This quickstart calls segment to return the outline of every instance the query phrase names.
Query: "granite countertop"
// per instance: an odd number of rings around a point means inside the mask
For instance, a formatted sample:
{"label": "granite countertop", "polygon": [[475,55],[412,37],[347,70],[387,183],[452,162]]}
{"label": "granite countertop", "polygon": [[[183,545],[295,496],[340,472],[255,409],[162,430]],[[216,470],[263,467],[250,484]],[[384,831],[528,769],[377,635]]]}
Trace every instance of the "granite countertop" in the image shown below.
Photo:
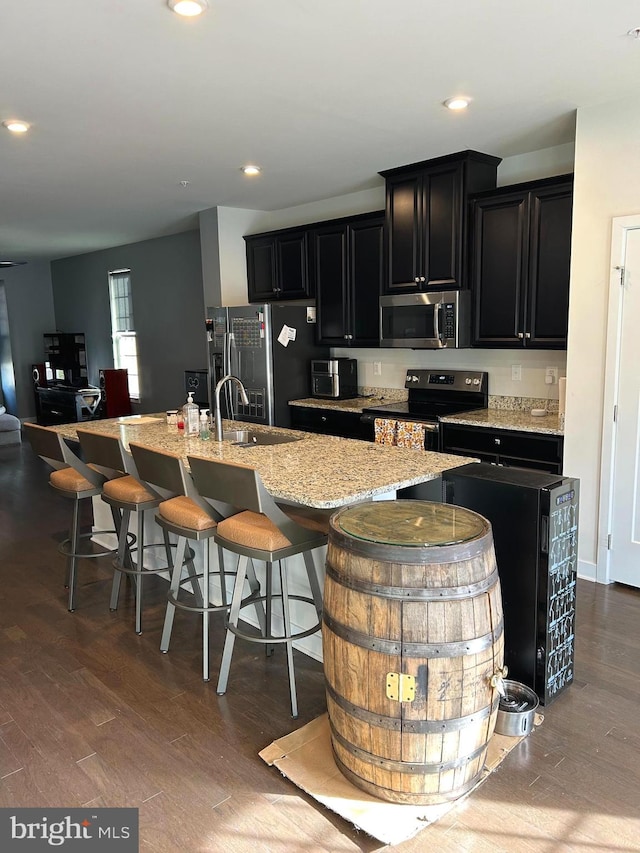
{"label": "granite countertop", "polygon": [[326,398],[306,398],[289,401],[290,406],[313,408],[362,414],[364,408],[395,402],[406,399],[407,393],[393,389],[389,389],[389,393],[361,396],[342,400]]}
{"label": "granite countertop", "polygon": [[225,420],[222,425],[225,430],[247,428],[256,433],[272,433],[288,436],[295,440],[283,444],[240,447],[228,441],[203,441],[198,437],[185,437],[172,427],[167,427],[165,415],[148,415],[140,418],[97,420],[51,427],[68,439],[77,440],[76,428],[119,436],[126,447],[131,440],[159,449],[181,454],[186,461],[187,455],[198,455],[252,466],[258,470],[267,489],[276,500],[325,509],[330,509],[365,500],[437,478],[443,471],[477,461],[472,458],[379,445],[375,443]]}
{"label": "granite countertop", "polygon": [[488,408],[484,409],[474,410],[453,415],[442,416],[438,419],[442,422],[489,428],[494,428],[554,435],[563,435],[563,431],[560,427],[558,412],[549,412],[546,416],[538,417],[532,416],[529,411]]}
{"label": "granite countertop", "polygon": [[[440,417],[439,422],[462,424],[481,427],[507,429],[545,434],[562,435],[564,431],[560,428],[558,412],[550,412],[544,417],[535,417],[530,414],[530,410],[494,408],[487,408]],[[359,397],[343,400],[308,398],[291,401],[288,405],[338,411],[360,413],[366,408],[382,404],[397,402],[402,392],[394,392],[391,388],[389,395]]]}

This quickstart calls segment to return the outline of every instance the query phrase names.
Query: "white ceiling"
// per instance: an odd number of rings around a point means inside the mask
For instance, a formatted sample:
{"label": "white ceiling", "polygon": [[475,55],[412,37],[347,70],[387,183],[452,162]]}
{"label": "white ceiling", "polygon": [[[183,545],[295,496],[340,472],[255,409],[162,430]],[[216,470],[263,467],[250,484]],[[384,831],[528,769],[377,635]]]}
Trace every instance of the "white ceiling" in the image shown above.
{"label": "white ceiling", "polygon": [[[576,108],[638,94],[640,41],[625,34],[640,23],[639,0],[311,0],[210,0],[210,10],[198,19],[179,18],[160,0],[3,0],[0,4],[0,121],[17,116],[33,123],[28,135],[17,137],[0,127],[0,260],[57,258],[194,228],[197,211],[216,206],[274,210],[380,185],[377,171],[468,148],[504,157],[573,141]],[[443,99],[461,92],[474,98],[466,114],[451,113],[442,106]],[[264,168],[259,178],[246,179],[239,166],[251,160]]]}

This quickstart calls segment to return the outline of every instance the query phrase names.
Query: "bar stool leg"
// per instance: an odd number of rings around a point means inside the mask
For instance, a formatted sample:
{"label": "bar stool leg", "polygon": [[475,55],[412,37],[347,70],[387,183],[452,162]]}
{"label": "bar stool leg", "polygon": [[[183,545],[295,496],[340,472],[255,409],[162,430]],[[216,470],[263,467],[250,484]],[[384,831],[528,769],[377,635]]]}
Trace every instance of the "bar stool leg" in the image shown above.
{"label": "bar stool leg", "polygon": [[[178,537],[176,548],[176,557],[172,573],[169,593],[174,598],[177,596],[181,577],[181,573],[187,541],[185,537]],[[166,610],[164,623],[160,646],[160,651],[164,653],[168,653],[173,623],[176,608],[172,601],[168,599]]]}
{"label": "bar stool leg", "polygon": [[[125,566],[127,561],[131,564],[131,559],[128,546],[127,535],[130,518],[130,510],[124,509],[120,519],[120,525],[118,547],[116,562],[118,566]],[[117,611],[122,573],[116,568],[114,572],[110,604],[110,611]]]}
{"label": "bar stool leg", "polygon": [[186,566],[188,575],[191,580],[192,590],[198,607],[202,607],[204,603],[202,592],[198,580],[197,572],[192,558],[189,556],[185,559],[184,555],[190,553],[188,544],[187,543],[182,558],[182,564]]}
{"label": "bar stool leg", "polygon": [[136,593],[135,606],[136,610],[135,619],[135,631],[139,636],[142,632],[142,610],[143,578],[142,573],[144,562],[144,511],[139,510],[137,513],[137,528],[138,532],[137,551],[137,560],[136,567],[139,574],[135,574],[136,588]]}
{"label": "bar stool leg", "polygon": [[[247,566],[247,579],[251,595],[259,595],[260,590],[260,586],[256,576],[253,561],[249,558]],[[261,601],[257,600],[254,603],[258,623],[263,637],[267,637],[266,628],[266,623],[265,610]]]}
{"label": "bar stool leg", "polygon": [[74,612],[75,608],[75,595],[77,580],[77,558],[75,555],[79,554],[80,542],[79,517],[79,507],[80,501],[76,499],[73,506],[72,519],[70,534],[70,554],[67,561],[67,578],[69,591],[68,602],[68,608],[69,612]]}
{"label": "bar stool leg", "polygon": [[310,587],[318,618],[320,621],[322,620],[323,602],[321,590],[317,572],[312,552],[305,551],[303,555]]}
{"label": "bar stool leg", "polygon": [[202,624],[203,660],[203,681],[209,682],[209,629],[210,615],[208,607],[210,601],[209,578],[210,539],[204,543],[203,566],[203,601]]}
{"label": "bar stool leg", "polygon": [[[289,606],[288,585],[286,570],[286,565],[283,565],[283,561],[279,561],[279,566],[280,584],[282,600],[282,610],[284,622],[285,636],[291,639],[291,623]],[[285,643],[286,649],[290,691],[292,717],[297,719],[298,715],[297,697],[293,653],[293,640],[287,639]]]}
{"label": "bar stool leg", "polygon": [[[266,577],[265,582],[265,611],[266,619],[265,636],[269,638],[272,634],[272,620],[273,566],[272,562],[265,562]],[[274,654],[274,645],[265,644],[265,655],[268,657]]]}
{"label": "bar stool leg", "polygon": [[217,548],[220,584],[221,588],[221,602],[224,606],[228,604],[227,596],[226,581],[224,559],[224,549],[219,544]]}
{"label": "bar stool leg", "polygon": [[226,633],[221,662],[218,683],[216,689],[217,695],[222,695],[226,692],[231,661],[235,639],[235,635],[230,626],[237,628],[245,579],[247,575],[247,566],[250,558],[244,556],[239,557],[236,577],[228,619],[228,627]]}

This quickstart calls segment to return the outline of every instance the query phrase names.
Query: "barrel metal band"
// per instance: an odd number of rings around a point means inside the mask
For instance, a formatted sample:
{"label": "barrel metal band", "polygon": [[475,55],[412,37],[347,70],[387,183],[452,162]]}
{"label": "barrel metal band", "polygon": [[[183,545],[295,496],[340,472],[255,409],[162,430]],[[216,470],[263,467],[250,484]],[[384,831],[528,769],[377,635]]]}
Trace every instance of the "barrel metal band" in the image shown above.
{"label": "barrel metal band", "polygon": [[503,634],[503,619],[494,627],[493,631],[484,635],[467,640],[439,644],[433,643],[405,643],[390,639],[378,638],[350,628],[335,620],[325,611],[323,615],[324,624],[338,637],[359,647],[389,655],[400,655],[411,658],[449,658],[477,654],[491,647],[494,642]]}
{"label": "barrel metal band", "polygon": [[466,561],[486,554],[493,545],[493,533],[491,529],[478,537],[467,542],[436,546],[417,546],[395,545],[367,540],[359,540],[340,530],[333,519],[329,536],[329,542],[350,553],[368,558],[379,559],[386,562],[397,562],[409,565],[413,563],[421,566],[425,561],[425,549],[428,549],[428,563],[439,564]]}
{"label": "barrel metal band", "polygon": [[455,587],[423,588],[387,586],[363,580],[356,579],[339,574],[331,564],[327,563],[326,574],[337,583],[349,589],[380,597],[411,601],[447,601],[473,598],[485,593],[497,583],[499,577],[497,569],[493,570],[489,576],[478,582],[464,586]]}
{"label": "barrel metal band", "polygon": [[338,733],[330,720],[332,738],[348,752],[358,759],[393,772],[408,773],[414,772],[422,775],[439,773],[464,767],[479,757],[487,748],[488,744],[484,743],[467,755],[446,762],[436,763],[402,762],[388,759],[374,755],[346,741],[343,736]]}
{"label": "barrel metal band", "polygon": [[417,734],[437,734],[458,731],[475,723],[486,719],[497,709],[500,697],[496,691],[495,698],[491,704],[467,716],[438,721],[428,720],[402,720],[378,714],[347,701],[346,698],[337,693],[330,684],[326,682],[327,693],[336,704],[352,717],[373,726],[387,730]]}

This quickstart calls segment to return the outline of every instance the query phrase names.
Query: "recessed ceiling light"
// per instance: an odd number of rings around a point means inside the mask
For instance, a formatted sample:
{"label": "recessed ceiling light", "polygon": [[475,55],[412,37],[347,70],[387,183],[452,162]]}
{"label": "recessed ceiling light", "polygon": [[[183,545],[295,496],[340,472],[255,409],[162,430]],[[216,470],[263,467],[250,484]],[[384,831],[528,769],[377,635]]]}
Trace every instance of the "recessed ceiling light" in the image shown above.
{"label": "recessed ceiling light", "polygon": [[208,4],[207,0],[167,0],[168,5],[173,11],[182,16],[190,17],[199,15],[208,8]]}
{"label": "recessed ceiling light", "polygon": [[255,176],[261,173],[261,170],[260,166],[249,164],[242,167],[242,171],[245,175],[250,176]]}
{"label": "recessed ceiling light", "polygon": [[3,121],[3,126],[13,133],[24,133],[28,131],[30,126],[27,122],[21,120],[15,119]]}
{"label": "recessed ceiling light", "polygon": [[462,110],[467,108],[469,104],[471,99],[467,97],[461,96],[457,96],[455,97],[449,98],[443,102],[444,106],[451,110]]}
{"label": "recessed ceiling light", "polygon": [[633,37],[637,39],[640,39],[640,27],[635,27],[626,32],[628,36]]}
{"label": "recessed ceiling light", "polygon": [[26,264],[26,261],[20,261],[0,260],[0,268],[8,268],[12,267]]}

